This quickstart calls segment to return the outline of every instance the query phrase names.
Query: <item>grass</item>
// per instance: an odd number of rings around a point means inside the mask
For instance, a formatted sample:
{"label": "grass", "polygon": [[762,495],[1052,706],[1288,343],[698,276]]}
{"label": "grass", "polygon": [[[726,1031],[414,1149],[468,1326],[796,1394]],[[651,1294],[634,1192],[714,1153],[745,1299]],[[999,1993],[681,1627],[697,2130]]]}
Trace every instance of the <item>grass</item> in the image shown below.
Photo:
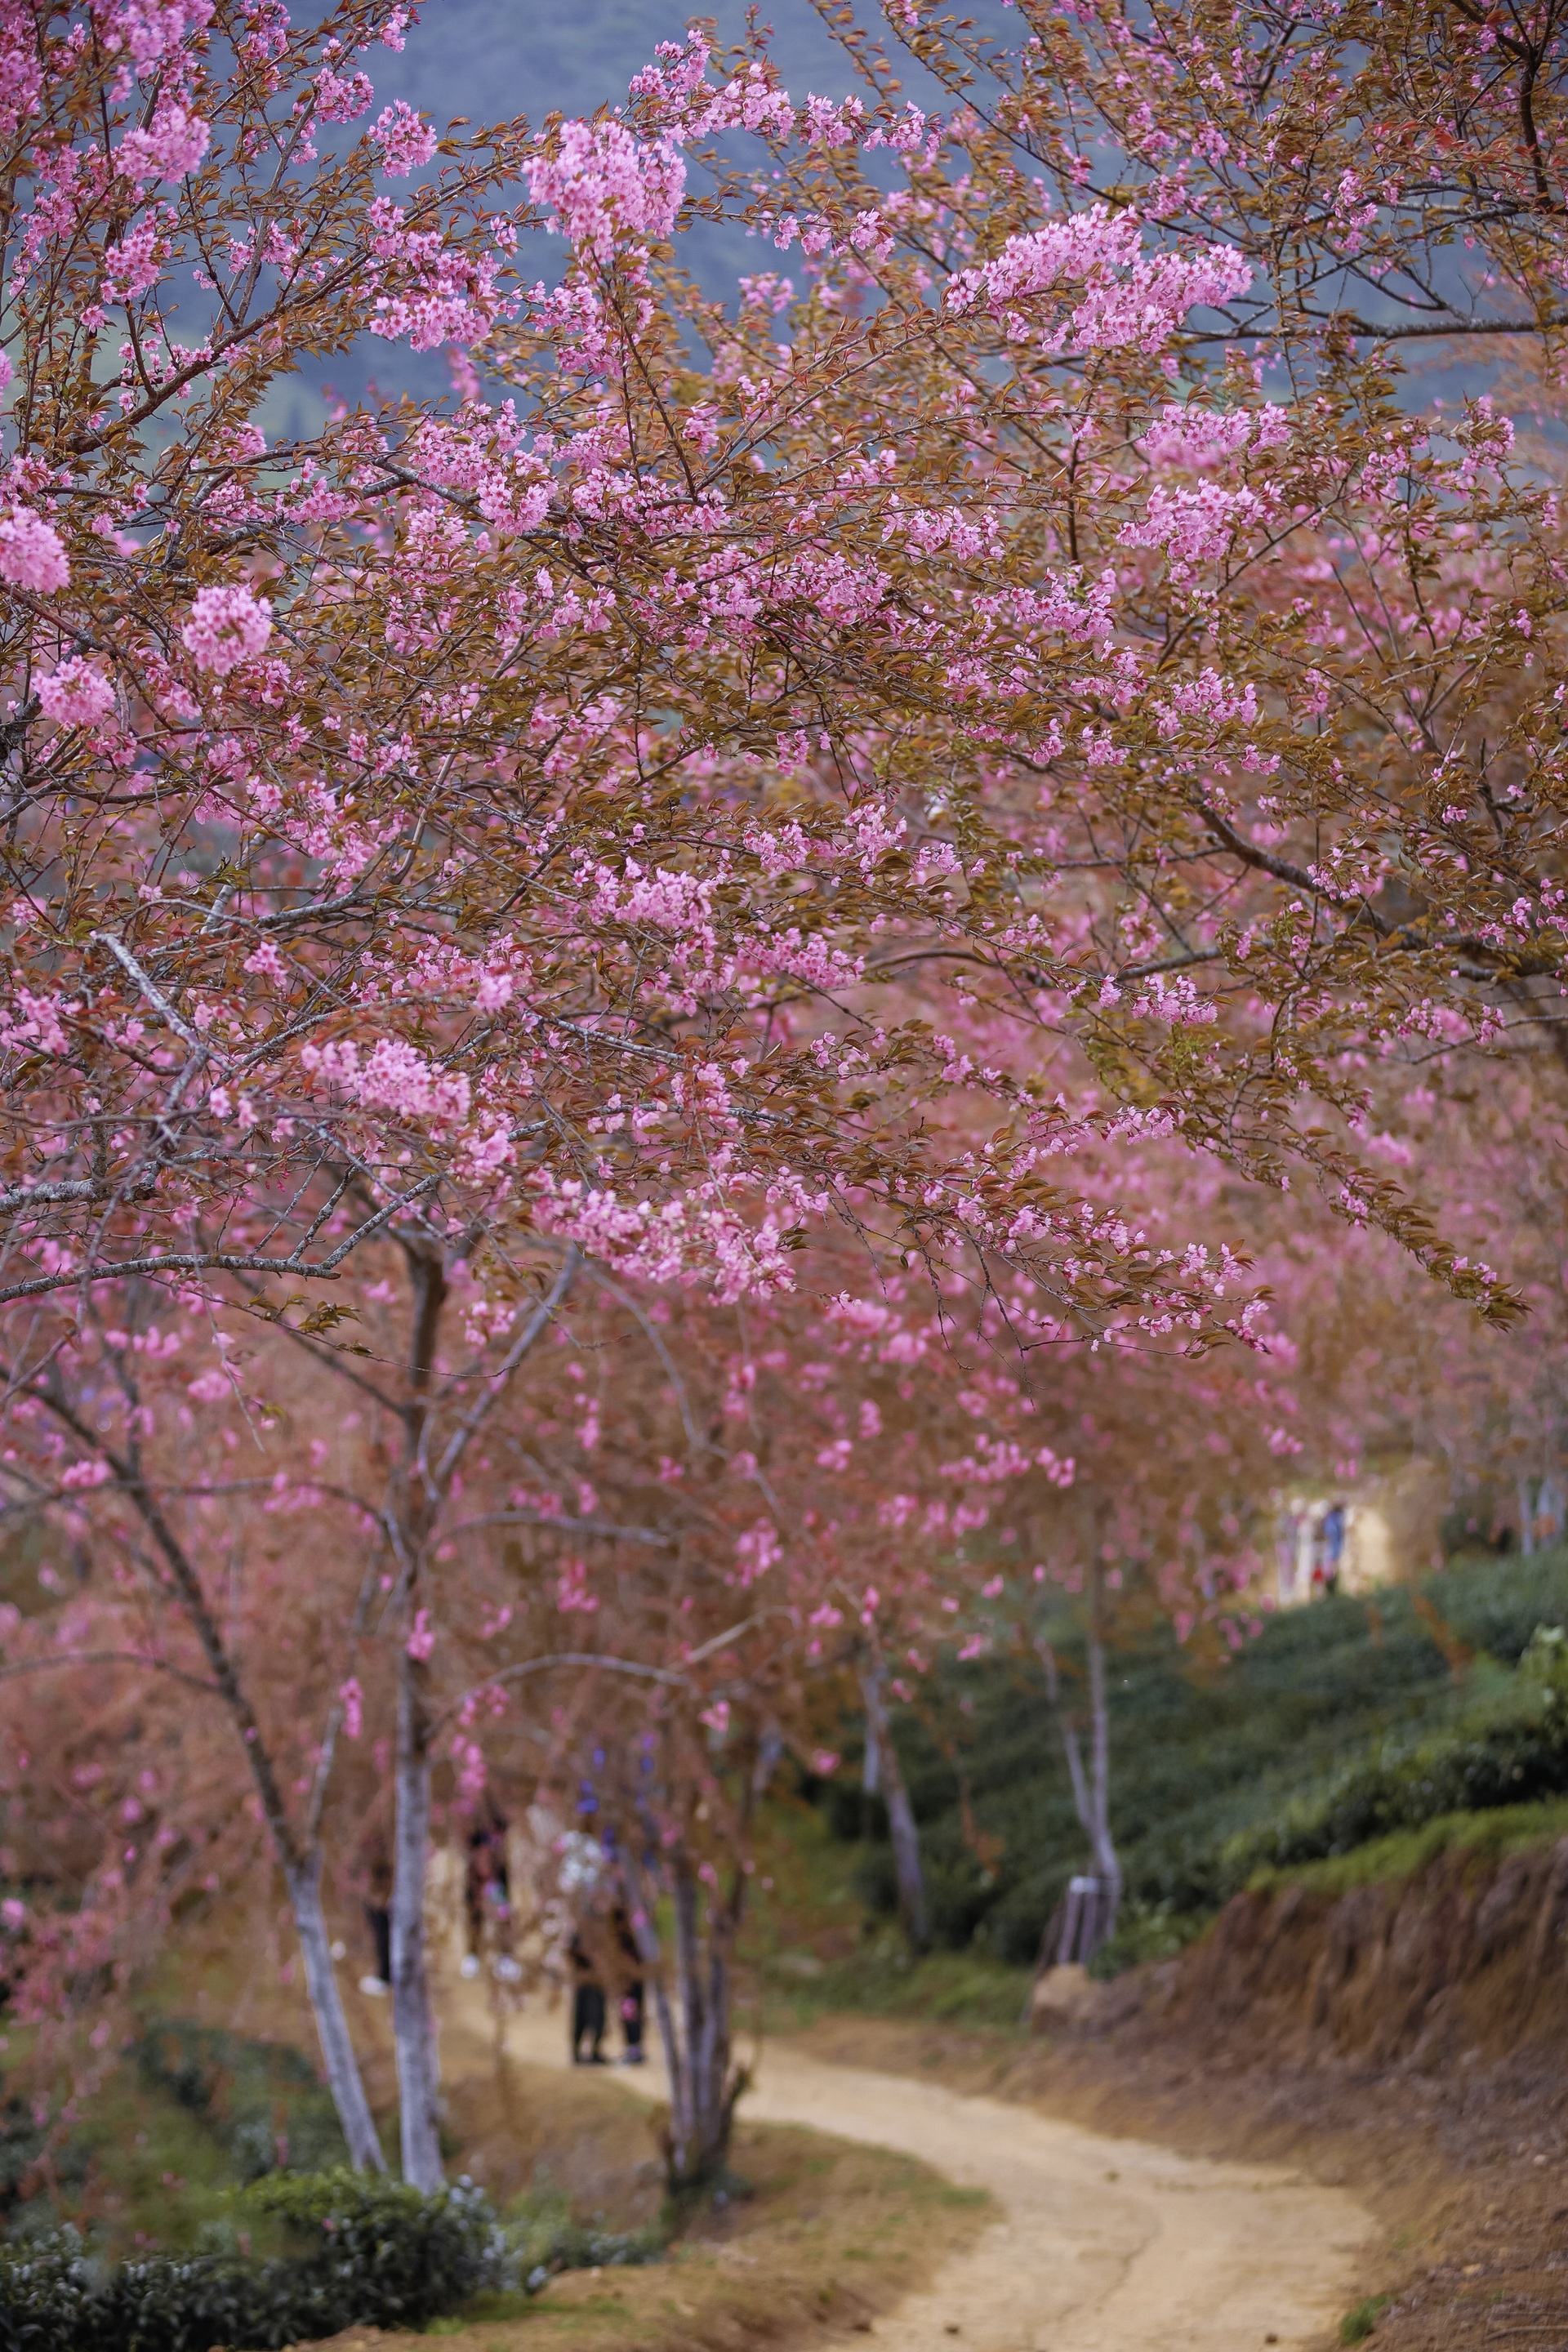
{"label": "grass", "polygon": [[1373,2334],[1378,2318],[1394,2298],[1385,2294],[1366,2298],[1346,2314],[1340,2323],[1339,2336],[1342,2345],[1352,2346],[1362,2343]]}
{"label": "grass", "polygon": [[846,2011],[891,2019],[973,2025],[1020,2033],[1032,1973],[975,1953],[938,1952],[912,1958],[901,1938],[886,1931],[853,1957],[818,1964],[805,1975],[788,1965],[797,1956],[787,1953],[764,1969],[763,2019],[775,2031],[805,2030],[824,2015]]}
{"label": "grass", "polygon": [[[110,2256],[125,2256],[153,2248],[174,2252],[196,2251],[205,2228],[226,2216],[231,2195],[255,2170],[237,2166],[223,2119],[195,2113],[165,2089],[149,2083],[134,2061],[128,2061],[111,2073],[65,2148],[56,2177],[63,2176],[58,2213],[91,2231],[95,2244]],[[286,2093],[276,2109],[276,2127],[286,2137],[290,2110]]]}
{"label": "grass", "polygon": [[[568,2273],[534,2298],[488,2296],[426,2329],[465,2352],[728,2352],[738,2343],[760,2347],[865,2326],[972,2240],[987,2220],[990,2203],[982,2192],[957,2189],[913,2158],[837,2141],[793,2126],[740,2126],[734,2158],[753,2192],[720,2213],[709,2210],[659,2265],[644,2269]],[[374,2340],[367,2330],[334,2338],[334,2352],[353,2352]],[[377,2344],[402,2340],[380,2334]]]}
{"label": "grass", "polygon": [[808,1803],[784,1799],[763,1808],[757,1849],[759,1874],[771,1883],[765,1900],[750,1916],[742,1952],[752,2011],[765,2032],[801,2031],[828,2013],[848,2011],[902,2020],[974,2023],[1006,2031],[1019,2030],[1032,1972],[997,1960],[983,1950],[938,1951],[913,1957],[900,1930],[870,1912],[859,1882],[864,1849],[836,1837],[823,1811]]}

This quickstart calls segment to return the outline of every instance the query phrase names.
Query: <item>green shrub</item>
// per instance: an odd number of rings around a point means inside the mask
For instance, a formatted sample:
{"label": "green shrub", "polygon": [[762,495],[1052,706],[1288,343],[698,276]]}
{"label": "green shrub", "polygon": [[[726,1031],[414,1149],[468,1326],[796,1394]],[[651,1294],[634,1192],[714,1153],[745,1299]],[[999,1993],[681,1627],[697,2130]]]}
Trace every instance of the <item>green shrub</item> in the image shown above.
{"label": "green shrub", "polygon": [[1152,1904],[1133,1900],[1122,1903],[1115,1934],[1103,1945],[1089,1962],[1089,1972],[1096,1979],[1106,1980],[1134,1966],[1174,1958],[1203,1932],[1212,1915],[1206,1913],[1177,1912],[1170,1901]]}
{"label": "green shrub", "polygon": [[1393,2298],[1385,2294],[1379,2294],[1363,2300],[1344,2315],[1340,2324],[1339,2335],[1342,2345],[1352,2346],[1364,2342],[1374,2331],[1378,2318]]}
{"label": "green shrub", "polygon": [[1525,1558],[1518,1556],[1457,1566],[1427,1580],[1422,1590],[1451,1633],[1476,1653],[1483,1653],[1510,1666],[1519,1663],[1539,1626],[1561,1622],[1568,1614],[1568,1551],[1557,1549]]}
{"label": "green shrub", "polygon": [[[465,2183],[428,2197],[403,2185],[340,2169],[313,2176],[274,2174],[238,2194],[226,2243],[195,2258],[155,2256],[109,2265],[97,2262],[74,2231],[0,2248],[0,2352],[208,2352],[216,2345],[268,2352],[300,2339],[328,2336],[353,2324],[416,2329],[484,2289],[511,2285],[516,2273],[505,2238],[484,2195]],[[280,2235],[285,2251],[257,2260],[242,2252],[242,2231],[251,2220]]]}

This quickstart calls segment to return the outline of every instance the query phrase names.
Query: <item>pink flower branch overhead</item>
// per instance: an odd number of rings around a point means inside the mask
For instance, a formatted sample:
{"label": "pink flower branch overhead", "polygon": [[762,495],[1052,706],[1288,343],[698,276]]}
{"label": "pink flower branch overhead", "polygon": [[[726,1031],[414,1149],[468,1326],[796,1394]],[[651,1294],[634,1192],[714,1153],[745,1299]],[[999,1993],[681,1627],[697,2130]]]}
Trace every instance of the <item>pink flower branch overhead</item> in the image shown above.
{"label": "pink flower branch overhead", "polygon": [[[373,46],[401,20],[362,4],[307,30],[203,4],[137,29],[107,66],[24,14],[13,77],[12,410],[0,546],[12,713],[5,723],[6,1297],[125,1272],[330,1277],[416,1204],[510,1292],[531,1230],[573,1238],[625,1273],[741,1294],[780,1288],[805,1234],[841,1217],[880,1255],[1026,1275],[1080,1333],[1190,1345],[1247,1328],[1245,1272],[1219,1232],[1157,1231],[1155,1153],[1175,1137],[1279,1186],[1299,1168],[1494,1314],[1510,1304],[1355,1140],[1383,1070],[1492,1036],[1501,998],[1559,970],[1565,911],[1556,872],[1557,509],[1483,401],[1433,435],[1352,354],[1321,350],[1288,394],[1212,335],[1279,291],[1266,244],[1189,206],[1019,177],[1006,139],[971,107],[940,121],[898,101],[868,61],[864,100],[792,100],[761,58],[714,64],[698,37],[638,76],[627,116],[445,142],[405,106],[374,110]],[[334,417],[308,442],[268,446],[255,414],[277,370],[364,333],[463,346],[480,397]],[[742,215],[782,259],[718,307],[682,276],[668,240],[695,209]],[[562,282],[528,287],[524,240],[549,226],[569,241]],[[717,154],[719,134],[756,140],[763,177]]]}

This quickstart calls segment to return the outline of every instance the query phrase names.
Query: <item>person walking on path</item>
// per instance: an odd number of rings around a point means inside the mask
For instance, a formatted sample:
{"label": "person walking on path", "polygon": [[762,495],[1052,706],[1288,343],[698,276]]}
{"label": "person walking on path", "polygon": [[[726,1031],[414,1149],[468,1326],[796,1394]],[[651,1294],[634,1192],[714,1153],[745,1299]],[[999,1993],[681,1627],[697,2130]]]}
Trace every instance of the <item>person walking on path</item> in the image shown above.
{"label": "person walking on path", "polygon": [[573,1937],[567,1955],[574,1976],[572,2017],[572,2056],[574,2063],[605,2064],[602,2047],[606,2020],[605,1994],[593,1957],[584,1943],[581,1927]]}
{"label": "person walking on path", "polygon": [[1343,1507],[1336,1501],[1324,1514],[1321,1531],[1323,1557],[1323,1583],[1325,1593],[1331,1596],[1337,1591],[1346,1530],[1346,1516]]}
{"label": "person walking on path", "polygon": [[632,2066],[645,2063],[643,2042],[645,2021],[645,1987],[642,1958],[631,1920],[625,1908],[617,1906],[611,1916],[611,1928],[622,1963],[617,2005],[625,2044],[620,2063]]}

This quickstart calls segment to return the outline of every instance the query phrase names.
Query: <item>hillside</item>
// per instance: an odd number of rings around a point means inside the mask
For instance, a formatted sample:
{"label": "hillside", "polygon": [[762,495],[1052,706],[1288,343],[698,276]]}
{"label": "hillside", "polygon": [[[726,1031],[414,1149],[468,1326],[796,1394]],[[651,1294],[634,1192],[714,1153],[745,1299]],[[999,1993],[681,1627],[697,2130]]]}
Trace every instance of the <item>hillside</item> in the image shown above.
{"label": "hillside", "polygon": [[[1388,1590],[1364,1599],[1337,1598],[1277,1616],[1237,1656],[1194,1664],[1163,1630],[1132,1640],[1112,1655],[1112,1823],[1125,1866],[1130,1934],[1136,1952],[1173,1947],[1184,1922],[1210,1915],[1244,1878],[1232,1840],[1267,1843],[1268,1829],[1312,1801],[1362,1759],[1452,1739],[1483,1740],[1516,1719],[1513,1668],[1538,1625],[1568,1621],[1568,1552],[1488,1560],[1455,1568],[1415,1591]],[[946,1670],[902,1716],[896,1732],[921,1832],[938,1943],[1021,1965],[1033,1960],[1045,1923],[1084,1852],[1066,1773],[1033,1660],[993,1659]],[[858,1885],[874,1910],[893,1909],[892,1870],[879,1806],[864,1804],[848,1774],[816,1793],[839,1839],[864,1842]],[[1552,1794],[1555,1763],[1537,1759],[1519,1798]]]}

